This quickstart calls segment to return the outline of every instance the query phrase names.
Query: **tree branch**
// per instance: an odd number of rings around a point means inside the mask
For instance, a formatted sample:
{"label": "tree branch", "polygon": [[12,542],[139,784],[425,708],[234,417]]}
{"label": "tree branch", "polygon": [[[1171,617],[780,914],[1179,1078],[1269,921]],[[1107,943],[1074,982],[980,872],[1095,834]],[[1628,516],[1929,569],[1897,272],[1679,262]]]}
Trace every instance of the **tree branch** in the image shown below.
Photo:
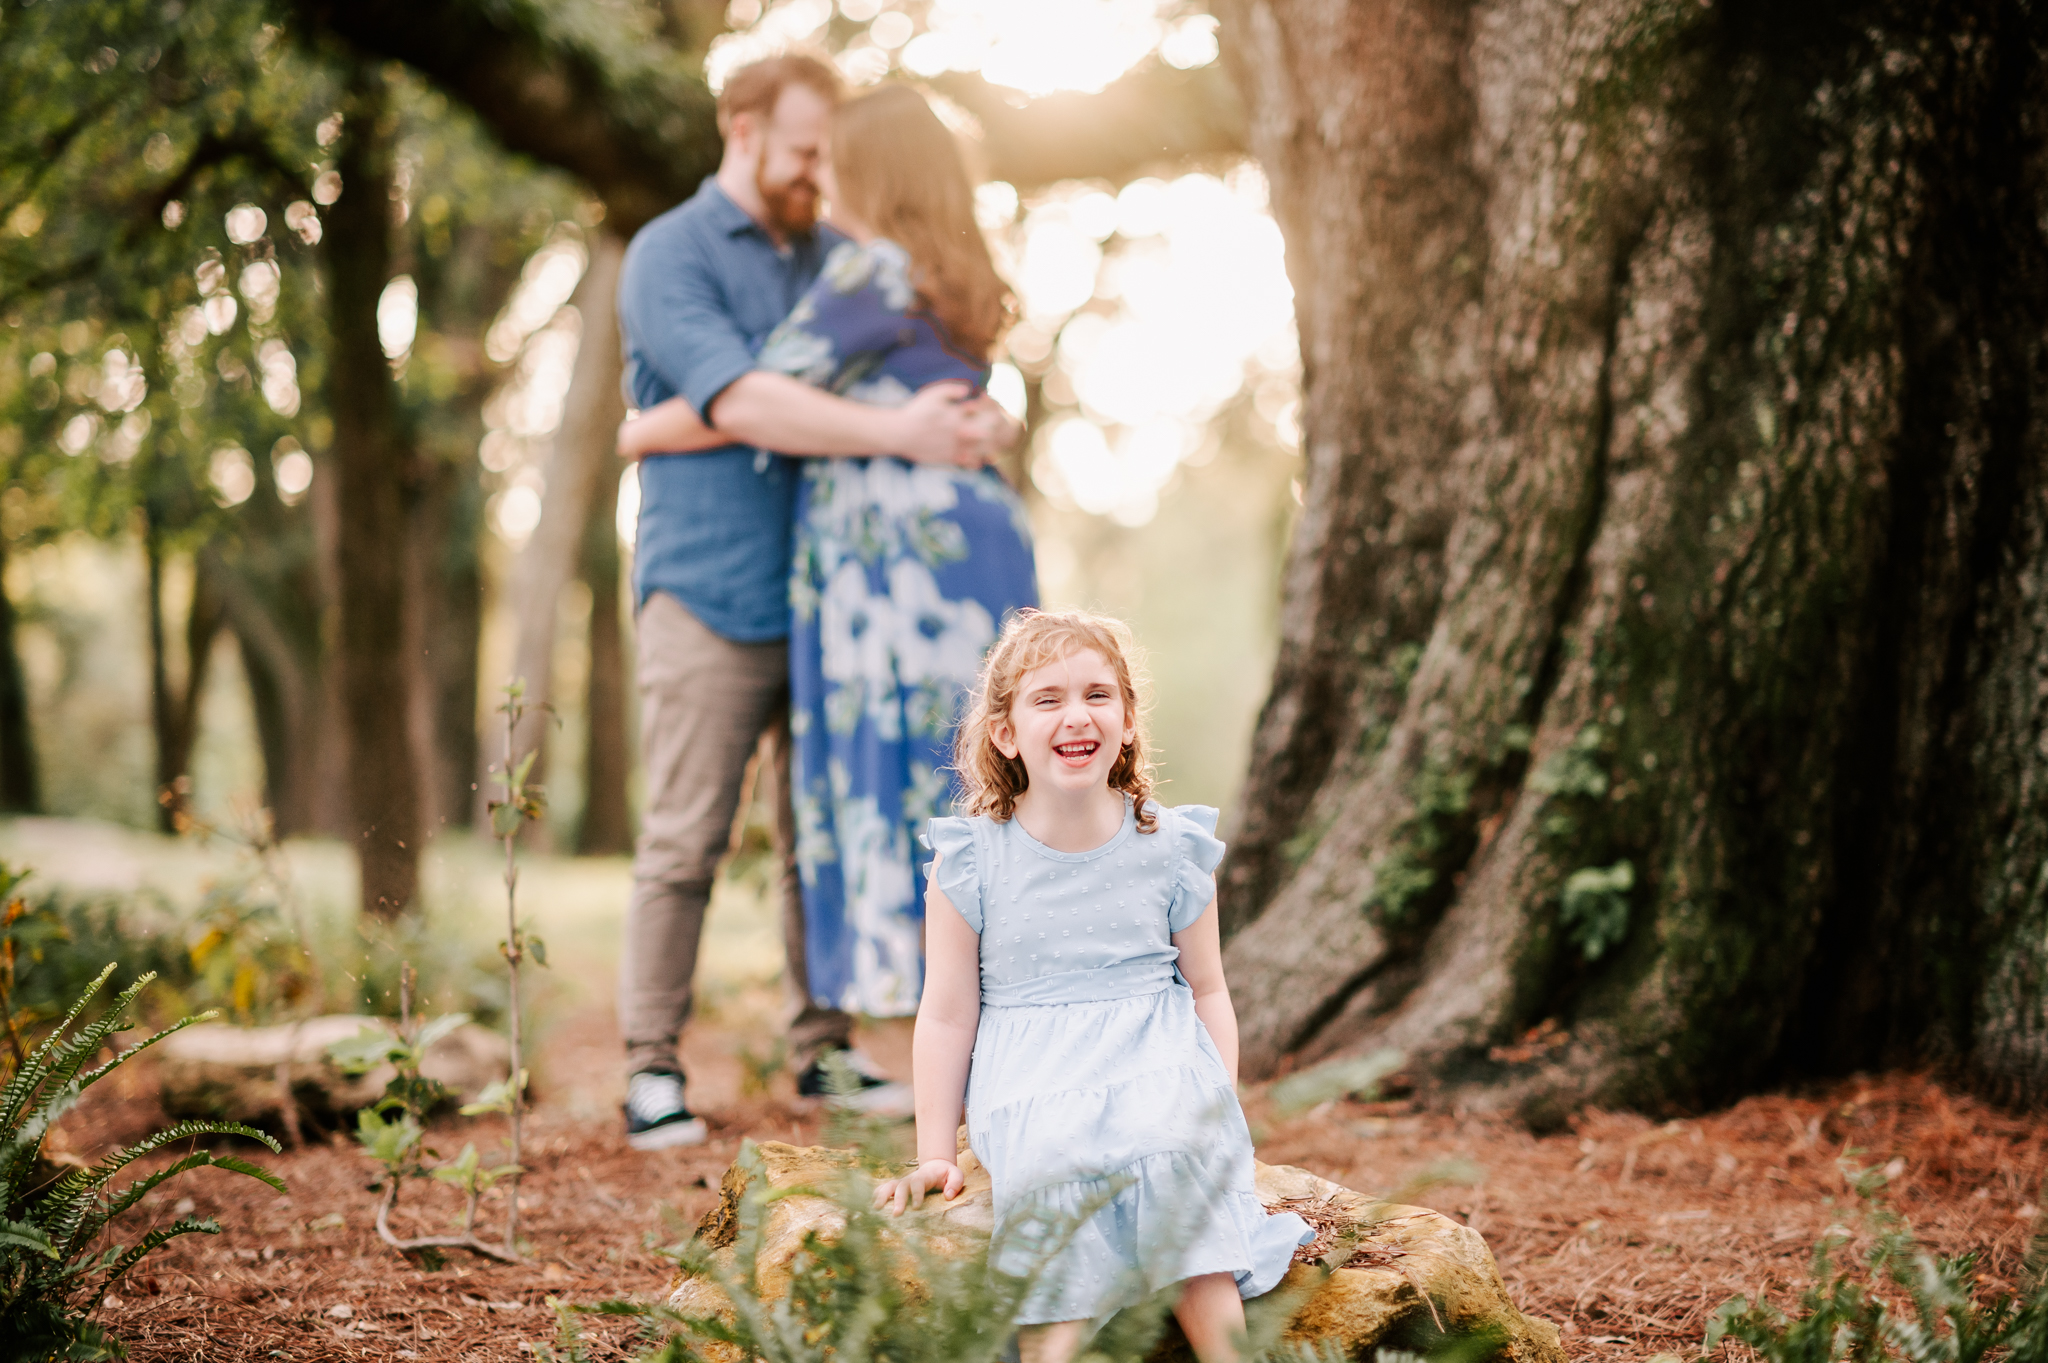
{"label": "tree branch", "polygon": [[69,258],[37,270],[15,273],[0,290],[0,308],[79,282],[99,272],[107,262],[123,260],[145,233],[158,228],[167,203],[188,193],[202,171],[240,159],[279,178],[297,192],[304,189],[302,172],[281,160],[257,130],[241,125],[224,135],[204,133],[176,175],[155,189],[133,196],[124,204],[100,210],[104,216],[117,217],[121,225],[103,240]]}
{"label": "tree branch", "polygon": [[604,201],[617,231],[627,236],[652,217],[685,198],[715,169],[721,149],[710,90],[688,70],[687,60],[653,32],[629,31],[613,9],[598,14],[581,2],[544,6],[531,0],[489,4],[465,0],[424,6],[404,0],[291,0],[308,29],[336,36],[368,54],[405,62],[476,112],[506,147],[580,176]]}
{"label": "tree branch", "polygon": [[975,116],[985,133],[983,150],[988,174],[1026,191],[1065,178],[1098,178],[1121,184],[1151,168],[1203,157],[1237,157],[1247,154],[1247,118],[1238,92],[1218,63],[1184,72],[1152,59],[1095,94],[1056,93],[1015,105],[1016,95],[969,73],[949,73],[932,82],[939,92]]}

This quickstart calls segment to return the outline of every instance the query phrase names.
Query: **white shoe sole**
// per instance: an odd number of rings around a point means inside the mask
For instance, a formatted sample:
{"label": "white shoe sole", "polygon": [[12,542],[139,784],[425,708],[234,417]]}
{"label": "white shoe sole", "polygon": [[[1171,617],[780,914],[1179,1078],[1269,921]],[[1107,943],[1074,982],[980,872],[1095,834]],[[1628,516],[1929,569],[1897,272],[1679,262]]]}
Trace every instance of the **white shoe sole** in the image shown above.
{"label": "white shoe sole", "polygon": [[915,1114],[914,1097],[911,1086],[896,1081],[844,1095],[828,1095],[825,1101],[834,1106],[878,1116],[908,1118]]}
{"label": "white shoe sole", "polygon": [[708,1127],[701,1117],[670,1123],[627,1135],[627,1143],[635,1150],[648,1151],[702,1144],[708,1139]]}

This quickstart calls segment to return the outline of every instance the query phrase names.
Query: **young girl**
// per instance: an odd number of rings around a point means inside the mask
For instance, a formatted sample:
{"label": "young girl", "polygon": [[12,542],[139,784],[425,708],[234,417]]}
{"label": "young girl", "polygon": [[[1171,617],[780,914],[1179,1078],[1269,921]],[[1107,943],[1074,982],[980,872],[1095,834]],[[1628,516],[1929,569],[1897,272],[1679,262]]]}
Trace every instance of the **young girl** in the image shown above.
{"label": "young girl", "polygon": [[1033,1246],[1054,1248],[1018,1317],[1023,1363],[1066,1363],[1085,1340],[1087,1325],[1171,1283],[1182,1283],[1176,1314],[1201,1363],[1236,1359],[1245,1299],[1273,1288],[1310,1231],[1293,1213],[1267,1217],[1254,1192],[1251,1141],[1235,1096],[1236,1024],[1222,969],[1212,873],[1223,853],[1213,808],[1163,808],[1150,801],[1151,780],[1125,627],[1093,614],[1026,612],[1010,622],[987,659],[973,707],[956,738],[955,765],[971,817],[932,819],[928,841],[938,854],[927,902],[927,976],[913,1046],[919,1164],[914,1173],[878,1187],[875,1205],[915,1203],[933,1188],[955,1197],[964,1185],[954,1146],[964,1098],[972,1148],[993,1176],[997,1264],[1013,1272],[1037,1264]]}

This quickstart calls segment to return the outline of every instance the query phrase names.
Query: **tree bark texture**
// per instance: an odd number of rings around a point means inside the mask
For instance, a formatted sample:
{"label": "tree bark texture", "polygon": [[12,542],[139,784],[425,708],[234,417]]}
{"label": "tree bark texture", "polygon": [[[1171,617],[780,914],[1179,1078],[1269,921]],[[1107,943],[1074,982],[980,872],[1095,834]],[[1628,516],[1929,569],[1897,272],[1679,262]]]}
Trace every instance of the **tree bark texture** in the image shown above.
{"label": "tree bark texture", "polygon": [[543,471],[545,482],[541,520],[515,564],[511,594],[519,624],[513,675],[524,680],[526,704],[531,707],[515,742],[520,752],[541,749],[534,780],[546,762],[546,738],[551,719],[543,707],[551,698],[558,609],[562,591],[577,575],[585,549],[586,533],[599,482],[617,478],[616,431],[625,414],[621,383],[623,364],[615,298],[624,246],[616,234],[601,231],[592,235],[588,264],[570,303],[580,314],[580,337],[560,423]]}
{"label": "tree bark texture", "polygon": [[29,713],[27,685],[16,643],[16,610],[5,588],[7,538],[0,533],[0,811],[11,813],[37,813],[41,807],[39,768]]}
{"label": "tree bark texture", "polygon": [[585,802],[578,827],[576,851],[584,855],[618,855],[631,851],[632,837],[627,791],[631,761],[627,733],[627,672],[621,611],[622,558],[617,529],[618,469],[600,470],[593,492],[582,550],[581,575],[590,592],[589,662],[585,711],[587,728],[584,755]]}
{"label": "tree bark texture", "polygon": [[408,551],[409,654],[417,670],[413,703],[413,741],[421,777],[422,824],[432,832],[471,824],[479,760],[479,658],[484,588],[477,541],[482,533],[482,492],[474,459],[419,458],[419,479],[409,508]]}
{"label": "tree bark texture", "polygon": [[1789,6],[1699,0],[1226,0],[1223,38],[1289,249],[1304,366],[1304,512],[1285,567],[1281,650],[1221,891],[1248,1072],[1385,1044],[1448,1084],[1484,1084],[1542,1122],[1579,1100],[1691,1105],[1788,1075],[1897,1063],[1945,1062],[2013,1102],[2048,1098],[2048,513],[2042,453],[2048,250],[2043,238],[2043,11],[2015,0]]}
{"label": "tree bark texture", "polygon": [[365,62],[352,70],[337,161],[344,193],[328,212],[325,241],[330,336],[330,405],[336,425],[330,463],[336,487],[337,662],[346,735],[350,831],[360,859],[362,911],[386,918],[402,913],[416,899],[421,832],[419,779],[410,723],[413,666],[407,650],[406,491],[414,462],[399,417],[396,389],[377,331],[376,307],[390,275],[392,132],[382,75]]}

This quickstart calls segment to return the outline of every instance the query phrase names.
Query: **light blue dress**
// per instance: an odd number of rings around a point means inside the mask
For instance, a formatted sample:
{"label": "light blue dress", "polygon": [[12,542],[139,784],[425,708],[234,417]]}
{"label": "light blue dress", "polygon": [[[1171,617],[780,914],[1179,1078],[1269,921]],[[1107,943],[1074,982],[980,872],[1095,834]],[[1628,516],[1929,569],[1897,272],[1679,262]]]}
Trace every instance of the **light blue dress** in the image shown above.
{"label": "light blue dress", "polygon": [[[922,986],[923,886],[913,839],[928,819],[953,809],[949,754],[952,731],[982,658],[1009,613],[1037,602],[1034,558],[1024,506],[998,473],[873,458],[804,459],[795,520],[790,653],[794,754],[792,779],[810,994],[834,1007],[880,1017],[914,1014]],[[987,367],[954,349],[939,322],[917,305],[908,255],[891,241],[836,247],[815,284],[766,342],[757,363],[861,402],[895,407],[932,382],[954,379],[979,389],[987,380]]]}
{"label": "light blue dress", "polygon": [[1195,1008],[1169,936],[1193,924],[1215,896],[1212,872],[1224,853],[1211,807],[1158,808],[1158,830],[1143,835],[1128,804],[1124,824],[1107,844],[1082,854],[1052,851],[1013,820],[936,818],[929,828],[937,884],[980,937],[981,1009],[966,1097],[971,1146],[992,1176],[996,1224],[993,1262],[1006,1273],[1040,1272],[1017,1324],[1100,1318],[1174,1282],[1213,1272],[1232,1272],[1245,1298],[1271,1290],[1312,1233],[1299,1215],[1267,1215],[1254,1190],[1252,1143],[1231,1080]]}

